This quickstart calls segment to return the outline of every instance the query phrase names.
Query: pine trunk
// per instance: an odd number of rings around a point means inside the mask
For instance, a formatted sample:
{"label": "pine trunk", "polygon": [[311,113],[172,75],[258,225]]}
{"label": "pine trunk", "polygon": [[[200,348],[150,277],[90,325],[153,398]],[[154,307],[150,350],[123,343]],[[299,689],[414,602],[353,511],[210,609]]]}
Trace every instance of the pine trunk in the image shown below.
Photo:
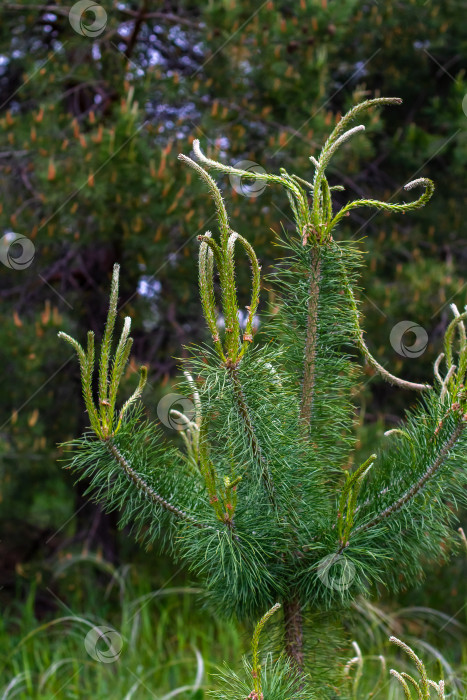
{"label": "pine trunk", "polygon": [[292,659],[301,674],[303,671],[304,651],[303,628],[303,615],[300,600],[297,598],[293,598],[283,603],[284,622],[285,632],[285,646],[287,655]]}

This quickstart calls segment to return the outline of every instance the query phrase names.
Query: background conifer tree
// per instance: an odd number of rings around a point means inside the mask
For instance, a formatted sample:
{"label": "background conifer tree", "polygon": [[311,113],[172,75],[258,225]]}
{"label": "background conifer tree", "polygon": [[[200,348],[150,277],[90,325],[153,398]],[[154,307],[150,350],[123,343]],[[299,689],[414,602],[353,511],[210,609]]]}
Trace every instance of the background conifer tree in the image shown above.
{"label": "background conifer tree", "polygon": [[[315,176],[309,181],[282,168],[278,174],[243,171],[205,157],[197,140],[192,144],[196,161],[182,154],[179,159],[198,174],[214,198],[218,232],[199,235],[199,294],[212,345],[191,345],[179,391],[192,399],[193,411],[176,412],[183,426],[180,444],[168,445],[158,427],[145,420],[139,403],[146,379],[144,366],[136,390],[120,409],[117,405],[118,387],[131,351],[130,318],[125,319],[118,345],[112,344],[117,315],[119,267],[114,268],[109,311],[98,362],[97,401],[93,381],[95,366],[94,332],[89,331],[85,348],[67,334],[60,334],[77,352],[90,431],[72,444],[71,468],[89,483],[88,493],[107,508],[121,513],[121,525],[131,524],[144,542],[160,542],[204,581],[208,602],[224,615],[260,622],[254,634],[252,662],[245,665],[247,680],[229,672],[223,680],[223,698],[270,700],[309,697],[314,690],[325,691],[319,669],[319,653],[308,644],[307,620],[322,626],[358,594],[367,593],[379,583],[394,589],[423,577],[433,560],[446,558],[455,540],[453,503],[463,496],[467,409],[465,378],[467,368],[466,313],[452,305],[453,318],[445,335],[443,351],[436,360],[432,386],[402,379],[387,371],[367,349],[358,301],[358,278],[363,259],[353,240],[335,241],[333,230],[351,210],[365,206],[401,214],[425,206],[435,190],[432,181],[422,177],[405,185],[405,190],[422,189],[419,199],[398,203],[358,198],[337,209],[333,204],[335,187],[329,185],[325,170],[338,148],[365,128],[353,121],[372,107],[400,104],[399,98],[376,98],[359,104],[339,120],[317,158],[310,157]],[[275,290],[275,304],[262,331],[254,337],[254,322],[261,295],[261,266],[247,235],[233,231],[221,192],[209,171],[263,181],[286,191],[296,230],[277,241],[283,252],[269,283]],[[420,399],[407,414],[403,428],[389,431],[377,452],[357,459],[353,398],[362,379],[358,355],[387,381],[399,388],[420,392]],[[257,643],[263,625],[282,605],[282,627],[274,642],[285,651],[278,661],[268,654],[261,665]],[[241,315],[235,272],[248,264],[252,278],[245,318]]]}

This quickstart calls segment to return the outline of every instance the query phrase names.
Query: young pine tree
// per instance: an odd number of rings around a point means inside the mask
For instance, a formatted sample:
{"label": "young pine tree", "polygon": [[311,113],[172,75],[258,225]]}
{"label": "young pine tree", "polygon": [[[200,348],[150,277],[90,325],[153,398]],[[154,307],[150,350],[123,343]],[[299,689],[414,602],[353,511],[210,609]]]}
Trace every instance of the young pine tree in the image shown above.
{"label": "young pine tree", "polygon": [[[161,543],[204,581],[209,602],[223,615],[260,621],[254,634],[252,662],[246,661],[243,677],[228,671],[216,696],[225,700],[310,698],[319,685],[318,660],[308,647],[307,620],[324,622],[359,594],[367,593],[380,583],[395,589],[420,579],[432,561],[445,558],[455,538],[453,505],[465,484],[467,342],[464,322],[467,314],[452,307],[454,316],[445,334],[444,349],[435,364],[433,386],[401,380],[379,364],[366,347],[355,290],[362,256],[352,241],[336,241],[333,234],[341,219],[357,206],[402,213],[424,206],[433,194],[434,184],[424,177],[406,184],[405,190],[424,189],[418,200],[397,205],[370,199],[351,201],[336,212],[332,200],[334,187],[329,186],[325,171],[336,150],[364,126],[350,126],[354,119],[372,107],[399,104],[397,97],[364,101],[342,117],[322,149],[319,159],[310,158],[315,173],[311,183],[282,169],[278,175],[245,172],[206,158],[195,140],[194,153],[199,163],[181,154],[180,160],[197,172],[211,192],[217,212],[218,233],[199,235],[199,282],[202,307],[213,344],[192,348],[182,379],[183,395],[192,397],[193,412],[177,415],[183,426],[183,444],[167,445],[160,428],[144,420],[139,400],[147,377],[144,367],[136,391],[119,411],[116,406],[119,383],[131,350],[130,319],[126,318],[116,350],[111,342],[117,315],[118,265],[114,268],[109,311],[98,366],[98,402],[94,397],[94,333],[88,332],[87,348],[62,333],[78,354],[90,432],[73,443],[72,469],[89,482],[89,493],[109,510],[120,510],[122,527],[131,523],[141,540]],[[261,267],[247,238],[232,230],[220,190],[208,170],[262,181],[286,189],[296,230],[280,240],[285,252],[272,277],[279,302],[255,339],[253,329],[261,291]],[[420,401],[408,412],[403,427],[388,432],[376,454],[368,454],[362,464],[355,462],[354,397],[362,380],[358,355],[383,379],[403,389],[420,392]],[[280,607],[281,633],[274,638],[284,651],[274,662],[272,653],[259,662],[258,637],[267,618]],[[251,266],[251,295],[245,327],[241,328],[235,277],[238,260]],[[225,322],[221,333],[219,315]],[[324,661],[333,666],[333,656]]]}

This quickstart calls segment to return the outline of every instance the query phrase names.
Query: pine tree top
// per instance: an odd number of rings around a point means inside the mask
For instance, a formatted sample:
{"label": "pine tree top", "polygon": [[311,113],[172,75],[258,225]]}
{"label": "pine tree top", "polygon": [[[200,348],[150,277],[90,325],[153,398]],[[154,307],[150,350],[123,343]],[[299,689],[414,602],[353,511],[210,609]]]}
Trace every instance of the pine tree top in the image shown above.
{"label": "pine tree top", "polygon": [[[337,241],[336,226],[354,209],[362,206],[400,214],[424,206],[434,193],[433,181],[421,177],[405,185],[405,190],[423,188],[420,198],[402,204],[361,198],[336,209],[325,171],[337,150],[365,127],[351,123],[367,109],[400,103],[399,98],[378,98],[357,105],[339,121],[324,145],[319,158],[310,158],[315,174],[310,181],[281,169],[279,174],[251,172],[220,163],[204,155],[197,140],[192,144],[196,161],[182,154],[179,159],[196,171],[211,192],[217,216],[218,234],[207,231],[199,239],[199,285],[202,309],[213,344],[191,347],[181,381],[182,411],[165,405],[160,419],[178,427],[179,439],[169,447],[161,430],[143,420],[137,404],[147,378],[144,368],[136,391],[119,411],[116,406],[119,382],[131,348],[129,319],[112,358],[112,337],[117,315],[118,267],[114,272],[109,313],[99,361],[99,398],[96,406],[93,399],[94,337],[89,333],[86,352],[73,338],[60,334],[76,349],[81,365],[84,398],[92,432],[73,443],[72,468],[89,481],[89,492],[110,509],[120,510],[122,524],[132,523],[147,542],[161,537],[170,550],[204,580],[209,601],[224,614],[256,619],[279,600],[284,603],[285,649],[301,669],[304,661],[299,621],[302,609],[333,610],[380,583],[395,588],[416,582],[427,572],[427,562],[445,558],[454,540],[452,500],[460,498],[464,481],[467,349],[465,324],[467,314],[452,306],[453,318],[446,332],[443,352],[435,363],[433,386],[396,377],[371,354],[364,337],[358,299],[358,277],[363,255],[354,241]],[[209,170],[285,188],[296,230],[279,240],[283,255],[269,280],[275,291],[275,303],[255,333],[263,281],[260,263],[247,236],[232,230],[221,190]],[[387,432],[382,445],[358,463],[354,401],[364,381],[358,356],[362,356],[367,369],[399,388],[421,393],[400,428]],[[238,266],[247,263],[251,270],[250,299],[242,315],[236,285]]]}

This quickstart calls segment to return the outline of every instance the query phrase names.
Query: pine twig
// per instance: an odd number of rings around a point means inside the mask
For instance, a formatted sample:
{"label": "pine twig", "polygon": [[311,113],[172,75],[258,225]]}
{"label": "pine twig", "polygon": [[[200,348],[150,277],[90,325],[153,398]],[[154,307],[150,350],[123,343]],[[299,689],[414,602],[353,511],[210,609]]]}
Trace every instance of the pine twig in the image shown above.
{"label": "pine twig", "polygon": [[108,439],[103,442],[112,456],[122,469],[127,476],[144,495],[155,504],[159,505],[172,514],[198,528],[203,529],[209,526],[197,522],[194,518],[170,503],[157,493],[131,466],[112,441]]}
{"label": "pine twig", "polygon": [[259,659],[259,641],[262,630],[267,622],[281,606],[279,603],[276,603],[261,619],[256,626],[254,632],[252,639],[252,673],[254,688],[254,690],[259,700],[262,700],[261,665]]}
{"label": "pine twig", "polygon": [[363,330],[360,325],[359,313],[354,294],[348,280],[345,270],[342,265],[342,270],[344,285],[348,296],[353,317],[357,345],[367,361],[378,373],[386,381],[391,384],[407,390],[425,391],[431,388],[430,385],[411,382],[398,377],[387,371],[372,355],[365,342],[364,337]]}
{"label": "pine twig", "polygon": [[353,534],[370,529],[398,511],[418,494],[432,476],[437,472],[444,462],[466,426],[466,422],[463,417],[459,422],[451,435],[442,448],[437,458],[416,483],[411,486],[396,502],[389,506],[367,523],[360,526],[353,530]]}
{"label": "pine twig", "polygon": [[274,489],[268,467],[260,445],[255,432],[239,375],[238,369],[238,365],[230,362],[226,362],[226,367],[230,377],[234,395],[238,410],[243,421],[244,428],[250,442],[253,454],[261,469],[261,474],[269,495],[272,504],[275,505]]}
{"label": "pine twig", "polygon": [[300,419],[307,433],[311,423],[311,415],[315,382],[316,362],[316,351],[318,331],[318,317],[321,261],[318,247],[311,248],[311,268],[310,275],[306,340],[304,354],[304,366],[302,390],[302,395],[300,407]]}

